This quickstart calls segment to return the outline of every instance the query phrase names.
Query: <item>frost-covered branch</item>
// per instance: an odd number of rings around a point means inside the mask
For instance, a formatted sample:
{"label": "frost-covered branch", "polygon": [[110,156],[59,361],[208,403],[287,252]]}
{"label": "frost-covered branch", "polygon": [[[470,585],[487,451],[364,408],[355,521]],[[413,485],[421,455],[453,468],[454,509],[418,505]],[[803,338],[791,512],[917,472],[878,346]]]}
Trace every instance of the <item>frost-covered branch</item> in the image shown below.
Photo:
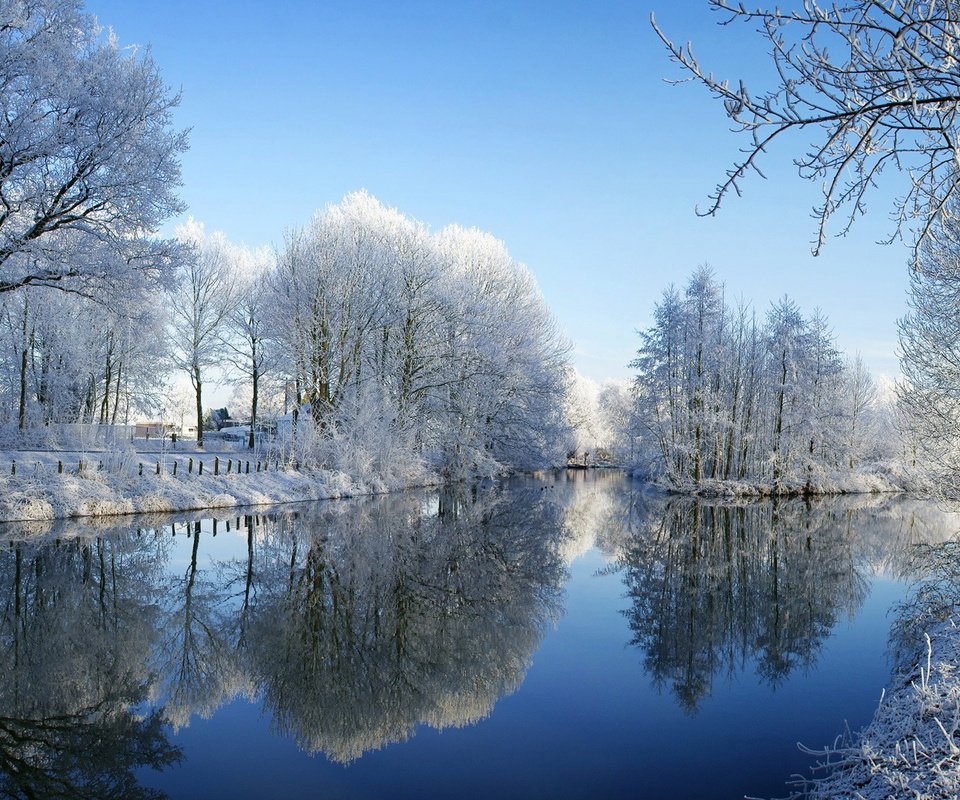
{"label": "frost-covered branch", "polygon": [[708,0],[713,9],[724,15],[723,26],[742,21],[755,25],[758,37],[765,43],[776,74],[772,87],[758,93],[749,92],[743,80],[732,82],[703,69],[690,44],[676,45],[651,16],[651,24],[671,55],[692,80],[706,87],[722,104],[735,129],[749,140],[742,154],[716,188],[703,215],[714,215],[730,193],[740,194],[742,182],[750,172],[759,172],[770,147],[796,132],[813,133],[813,142],[793,160],[801,177],[822,182],[823,202],[815,211],[817,234],[813,249],[817,255],[826,241],[829,220],[839,215],[841,235],[865,212],[865,201],[883,171],[896,170],[906,185],[893,205],[893,240],[911,229],[915,248],[926,239],[934,222],[952,216],[958,183],[960,76],[956,58],[960,42],[960,6],[952,0],[937,3],[870,0],[828,5],[808,0],[795,10],[751,8],[721,0]]}

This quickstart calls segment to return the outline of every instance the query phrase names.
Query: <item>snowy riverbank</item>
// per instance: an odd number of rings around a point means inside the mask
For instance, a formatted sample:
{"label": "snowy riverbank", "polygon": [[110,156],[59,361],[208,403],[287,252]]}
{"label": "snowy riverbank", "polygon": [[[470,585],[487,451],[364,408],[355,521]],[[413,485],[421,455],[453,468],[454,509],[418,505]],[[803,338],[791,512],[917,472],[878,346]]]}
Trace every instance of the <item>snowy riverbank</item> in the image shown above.
{"label": "snowy riverbank", "polygon": [[825,473],[802,480],[759,481],[707,480],[677,484],[663,480],[654,481],[664,490],[672,493],[708,497],[793,497],[846,494],[899,493],[910,491],[914,482],[902,471],[878,466],[851,472]]}
{"label": "snowy riverbank", "polygon": [[927,650],[920,654],[916,672],[898,675],[892,690],[886,692],[872,722],[851,743],[822,751],[809,751],[821,759],[815,771],[827,775],[802,782],[803,790],[792,797],[814,800],[834,800],[841,798],[864,800],[885,800],[889,798],[956,798],[960,792],[960,675],[956,672],[960,661],[960,630],[956,616],[927,631]]}
{"label": "snowy riverbank", "polygon": [[416,481],[390,482],[378,480],[362,481],[353,479],[341,472],[302,470],[275,470],[271,464],[271,471],[212,475],[209,471],[201,475],[180,470],[177,476],[167,473],[157,475],[148,469],[143,476],[92,470],[58,473],[53,470],[36,470],[0,477],[0,521],[36,520],[184,511],[306,501],[388,492],[416,485],[428,485],[435,481],[428,474],[420,475]]}
{"label": "snowy riverbank", "polygon": [[960,797],[960,581],[960,540],[920,549],[918,563],[924,571],[911,599],[899,609],[892,636],[900,665],[870,724],[862,732],[835,747],[809,753],[819,758],[813,778],[797,780],[798,791],[792,798],[878,800],[903,797],[943,800]]}

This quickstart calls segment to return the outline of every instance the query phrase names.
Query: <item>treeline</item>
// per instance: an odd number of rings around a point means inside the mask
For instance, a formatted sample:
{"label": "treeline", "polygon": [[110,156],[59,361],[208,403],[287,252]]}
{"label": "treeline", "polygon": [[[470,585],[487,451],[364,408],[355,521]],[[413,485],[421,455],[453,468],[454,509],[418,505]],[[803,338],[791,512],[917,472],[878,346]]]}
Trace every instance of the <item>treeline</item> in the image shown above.
{"label": "treeline", "polygon": [[433,469],[453,478],[562,463],[570,437],[565,400],[569,379],[567,349],[530,273],[491,235],[454,226],[435,233],[360,191],[317,213],[306,227],[289,231],[279,252],[249,251],[191,221],[178,230],[177,270],[165,291],[149,292],[138,282],[115,286],[109,295],[30,286],[0,297],[0,421],[24,431],[57,422],[118,423],[147,412],[176,417],[168,383],[177,373],[190,379],[194,412],[179,421],[195,424],[203,442],[204,390],[216,367],[242,387],[251,423],[250,446],[261,409],[291,409],[284,445],[299,462],[315,463],[357,475],[386,475],[393,469]]}
{"label": "treeline", "polygon": [[26,430],[56,423],[86,422],[108,424],[122,423],[158,402],[166,371],[164,346],[166,339],[163,298],[140,287],[130,287],[107,298],[98,298],[47,287],[31,287],[0,295],[0,416],[2,423]]}
{"label": "treeline", "polygon": [[806,317],[789,297],[778,301],[761,317],[746,304],[729,305],[722,286],[708,267],[697,268],[682,291],[668,288],[655,308],[653,325],[640,333],[641,345],[631,366],[637,370],[635,382],[635,433],[643,440],[650,468],[676,487],[696,486],[711,481],[737,481],[813,491],[838,473],[849,473],[880,454],[877,427],[884,421],[876,403],[877,387],[859,358],[847,359],[837,350],[827,319],[817,311]]}

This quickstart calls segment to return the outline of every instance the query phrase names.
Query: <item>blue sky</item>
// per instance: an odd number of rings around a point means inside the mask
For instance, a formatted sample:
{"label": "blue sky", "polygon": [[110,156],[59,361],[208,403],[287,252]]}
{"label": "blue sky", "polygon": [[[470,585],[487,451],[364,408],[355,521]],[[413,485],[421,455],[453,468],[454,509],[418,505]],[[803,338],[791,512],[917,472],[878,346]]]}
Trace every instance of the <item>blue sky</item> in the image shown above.
{"label": "blue sky", "polygon": [[690,0],[651,2],[242,2],[90,0],[87,7],[126,44],[148,44],[168,85],[183,92],[177,123],[192,130],[182,193],[193,217],[247,245],[280,244],[284,229],[305,223],[315,210],[358,188],[438,229],[449,223],[481,227],[505,241],[513,256],[529,265],[574,349],[574,363],[591,378],[627,377],[637,341],[635,330],[648,324],[654,302],[670,282],[682,283],[697,264],[710,263],[727,286],[728,297],[750,300],[760,312],[787,293],[809,313],[817,305],[830,317],[841,349],[861,352],[874,372],[896,373],[896,319],[905,312],[907,248],[874,244],[890,230],[884,198],[879,195],[849,237],[831,241],[818,259],[809,255],[819,188],[796,177],[788,146],[773,150],[765,166],[769,180],[749,180],[742,198],[731,198],[715,219],[694,215],[737,154],[741,141],[731,133],[721,106],[696,85],[669,86],[663,79],[680,76],[648,24],[650,11],[675,40],[692,40],[703,63],[719,76],[741,77],[756,94],[768,72],[760,42],[745,26],[721,28],[705,2]]}

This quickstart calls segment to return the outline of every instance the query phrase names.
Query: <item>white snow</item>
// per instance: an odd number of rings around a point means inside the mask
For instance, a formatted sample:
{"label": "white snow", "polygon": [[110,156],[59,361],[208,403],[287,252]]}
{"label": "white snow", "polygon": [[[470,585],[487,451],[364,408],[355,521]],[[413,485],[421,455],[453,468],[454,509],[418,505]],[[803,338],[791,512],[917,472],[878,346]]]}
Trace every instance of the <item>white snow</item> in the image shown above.
{"label": "white snow", "polygon": [[895,464],[869,464],[852,471],[830,471],[820,470],[804,480],[788,479],[775,482],[768,480],[740,481],[728,480],[702,480],[696,483],[689,481],[676,485],[663,478],[656,482],[658,486],[668,492],[709,497],[752,497],[849,494],[894,493],[908,492],[914,487],[914,479],[909,471]]}
{"label": "white snow", "polygon": [[820,759],[815,771],[823,776],[797,780],[798,792],[791,797],[818,800],[845,798],[860,800],[887,800],[891,798],[914,798],[927,800],[957,798],[960,791],[960,676],[956,673],[960,658],[960,633],[955,616],[928,630],[925,640],[927,647],[919,656],[915,671],[899,676],[891,691],[886,692],[871,723],[852,741],[818,751],[806,750]]}
{"label": "white snow", "polygon": [[[273,461],[239,458],[243,454],[229,451],[201,454],[193,450],[189,452],[120,452],[66,453],[58,451],[0,451],[0,521],[35,520],[181,511],[304,501],[377,493],[436,483],[437,479],[426,471],[409,472],[391,479],[356,479],[338,471],[311,469],[295,470]],[[11,474],[10,464],[17,460],[16,474]],[[215,459],[219,459],[219,474],[214,474]],[[188,471],[189,459],[194,459],[193,472]],[[58,472],[58,460],[63,464],[63,473]],[[199,463],[203,462],[203,474],[198,474]],[[176,462],[177,475],[172,474]]]}

